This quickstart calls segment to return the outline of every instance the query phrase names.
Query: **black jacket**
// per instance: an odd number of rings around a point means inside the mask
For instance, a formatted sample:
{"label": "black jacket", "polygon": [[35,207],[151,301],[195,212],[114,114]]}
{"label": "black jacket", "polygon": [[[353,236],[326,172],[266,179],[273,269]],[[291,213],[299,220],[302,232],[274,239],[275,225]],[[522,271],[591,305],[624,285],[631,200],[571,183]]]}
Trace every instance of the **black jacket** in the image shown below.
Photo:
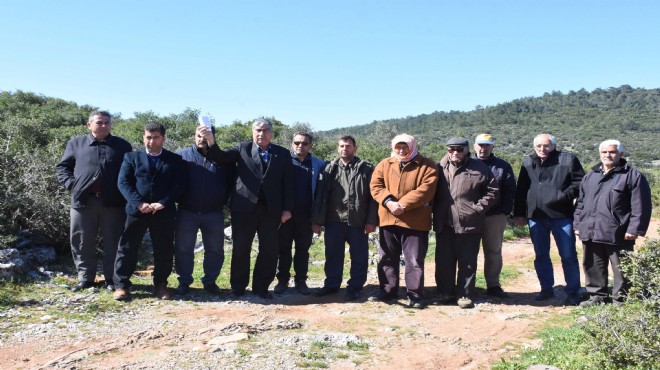
{"label": "black jacket", "polygon": [[[516,193],[516,180],[511,165],[507,162],[491,153],[491,155],[486,159],[481,161],[490,168],[495,178],[499,188],[499,196],[496,203],[487,211],[486,216],[501,214],[508,215],[512,212]],[[475,154],[474,158],[479,159]]]}
{"label": "black jacket", "polygon": [[221,150],[216,143],[209,147],[208,157],[217,163],[235,166],[236,170],[235,188],[231,198],[231,212],[249,213],[254,210],[261,197],[265,201],[269,213],[273,216],[279,218],[284,210],[293,212],[294,204],[294,197],[293,168],[289,150],[271,143],[270,152],[270,159],[268,165],[264,170],[257,146],[253,141],[238,143],[237,147],[226,151]]}
{"label": "black jacket", "polygon": [[65,188],[71,192],[71,208],[78,208],[85,207],[89,194],[89,189],[99,176],[102,176],[102,201],[105,206],[122,207],[126,201],[117,188],[117,179],[125,153],[132,152],[131,144],[119,137],[110,135],[105,139],[105,143],[98,143],[91,134],[74,137],[69,140],[62,158],[56,166],[57,179]]}
{"label": "black jacket", "polygon": [[578,195],[580,182],[584,175],[584,171],[578,159],[572,154],[555,150],[550,152],[547,159],[542,163],[539,157],[535,154],[524,157],[519,176],[514,207],[514,216],[520,216],[530,218],[573,218],[574,202]]}
{"label": "black jacket", "polygon": [[177,152],[183,158],[185,165],[185,190],[178,202],[179,208],[195,212],[221,211],[229,198],[233,185],[234,178],[231,169],[224,165],[219,165],[209,159],[200,153],[195,145],[190,146]]}
{"label": "black jacket", "polygon": [[584,241],[590,241],[608,244],[626,246],[634,245],[635,240],[624,240],[625,233],[641,236],[644,236],[648,228],[652,211],[650,187],[645,177],[637,170],[627,165],[626,161],[622,159],[620,165],[604,174],[600,164],[592,168],[582,181],[574,218],[574,227],[579,233],[579,238]]}

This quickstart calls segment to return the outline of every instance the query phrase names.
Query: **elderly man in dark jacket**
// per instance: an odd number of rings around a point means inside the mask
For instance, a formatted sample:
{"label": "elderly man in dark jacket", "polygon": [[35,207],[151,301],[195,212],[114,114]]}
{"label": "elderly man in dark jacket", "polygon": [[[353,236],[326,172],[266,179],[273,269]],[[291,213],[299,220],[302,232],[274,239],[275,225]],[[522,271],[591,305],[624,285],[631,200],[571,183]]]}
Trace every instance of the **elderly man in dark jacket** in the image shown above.
{"label": "elderly man in dark jacket", "polygon": [[[649,184],[644,176],[637,170],[629,166],[622,157],[623,147],[618,140],[606,140],[599,145],[601,164],[594,166],[581,182],[574,218],[575,233],[583,241],[583,266],[585,274],[586,288],[590,296],[589,300],[581,302],[580,306],[585,307],[609,302],[610,298],[615,302],[622,302],[631,284],[619,268],[620,259],[623,253],[632,251],[637,237],[645,235],[649,225],[651,214],[651,196]],[[608,259],[611,264],[614,277],[614,283],[611,297],[608,297]]]}
{"label": "elderly man in dark jacket", "polygon": [[579,267],[572,224],[573,220],[574,204],[584,172],[579,160],[572,154],[556,150],[556,139],[548,134],[539,134],[534,139],[534,153],[524,158],[519,174],[516,197],[514,205],[514,219],[517,225],[522,226],[528,220],[530,235],[535,251],[535,269],[542,289],[534,298],[539,301],[554,298],[554,273],[550,253],[550,233],[552,232],[560,255],[566,283],[567,303],[573,305],[579,304],[581,300],[579,293],[580,285]]}
{"label": "elderly man in dark jacket", "polygon": [[[436,232],[436,282],[439,295],[438,303],[445,303],[456,298],[460,308],[473,308],[472,295],[475,285],[477,261],[481,238],[483,233],[487,211],[495,204],[499,191],[497,182],[489,167],[479,160],[470,157],[468,140],[463,138],[452,138],[447,141],[448,152],[438,165],[439,179],[434,203],[433,220],[433,227]],[[458,274],[456,270],[458,263]]]}

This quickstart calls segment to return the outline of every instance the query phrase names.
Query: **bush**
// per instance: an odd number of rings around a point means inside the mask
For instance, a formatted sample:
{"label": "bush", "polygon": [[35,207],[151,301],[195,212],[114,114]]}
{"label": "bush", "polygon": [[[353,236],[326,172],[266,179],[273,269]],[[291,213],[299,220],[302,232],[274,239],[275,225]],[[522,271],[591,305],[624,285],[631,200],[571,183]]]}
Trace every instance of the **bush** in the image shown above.
{"label": "bush", "polygon": [[628,258],[622,259],[622,268],[624,272],[631,280],[633,287],[629,293],[628,301],[622,307],[612,306],[606,306],[588,313],[583,328],[591,340],[591,345],[594,350],[605,355],[612,364],[607,367],[650,369],[660,368],[660,296],[660,240],[650,240],[637,251],[630,254]]}

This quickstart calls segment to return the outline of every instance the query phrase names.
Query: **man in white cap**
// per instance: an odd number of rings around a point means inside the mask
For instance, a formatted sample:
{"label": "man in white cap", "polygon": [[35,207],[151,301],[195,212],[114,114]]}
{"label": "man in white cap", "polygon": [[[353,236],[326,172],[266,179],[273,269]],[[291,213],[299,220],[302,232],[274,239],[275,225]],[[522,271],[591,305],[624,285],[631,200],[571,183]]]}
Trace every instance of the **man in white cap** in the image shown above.
{"label": "man in white cap", "polygon": [[503,264],[502,259],[502,250],[503,234],[508,221],[507,216],[512,212],[516,191],[516,180],[511,165],[503,159],[497,157],[493,154],[494,144],[494,139],[492,135],[484,133],[477,136],[473,147],[475,152],[474,157],[479,159],[490,168],[499,186],[500,194],[496,202],[486,213],[485,227],[482,237],[482,242],[484,254],[484,275],[487,286],[486,294],[498,298],[509,298],[502,288],[500,284],[500,276]]}

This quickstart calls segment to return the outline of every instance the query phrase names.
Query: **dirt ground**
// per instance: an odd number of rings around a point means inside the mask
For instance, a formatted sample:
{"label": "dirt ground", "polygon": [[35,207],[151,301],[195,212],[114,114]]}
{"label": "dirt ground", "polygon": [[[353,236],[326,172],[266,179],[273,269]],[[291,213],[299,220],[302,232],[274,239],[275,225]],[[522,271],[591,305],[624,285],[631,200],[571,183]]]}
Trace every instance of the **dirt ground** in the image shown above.
{"label": "dirt ground", "polygon": [[[537,303],[533,298],[539,287],[532,265],[533,249],[527,238],[505,243],[503,250],[505,265],[517,268],[521,273],[519,277],[503,286],[512,298],[504,300],[489,298],[481,292],[476,296],[476,308],[463,310],[454,305],[430,305],[424,310],[410,310],[403,299],[395,304],[367,302],[366,297],[377,289],[377,280],[370,273],[370,280],[360,300],[348,303],[343,300],[344,289],[338,294],[320,298],[299,295],[292,288],[269,303],[248,294],[242,301],[232,301],[227,297],[159,302],[152,300],[127,304],[127,312],[103,316],[96,323],[60,324],[37,332],[25,339],[10,341],[0,348],[0,367],[17,369],[56,368],[295,368],[307,366],[311,342],[344,336],[368,345],[368,350],[348,355],[335,351],[336,356],[320,356],[329,369],[395,367],[405,369],[486,369],[503,357],[509,357],[522,347],[539,345],[531,336],[551,316],[568,313],[575,308],[563,306],[563,277],[559,266],[555,266],[557,299]],[[432,293],[434,266],[429,264],[427,268],[427,289]],[[653,219],[650,236],[658,238],[658,220]],[[322,282],[311,281],[312,286],[319,287]],[[308,342],[302,339],[306,336],[312,336]]]}

